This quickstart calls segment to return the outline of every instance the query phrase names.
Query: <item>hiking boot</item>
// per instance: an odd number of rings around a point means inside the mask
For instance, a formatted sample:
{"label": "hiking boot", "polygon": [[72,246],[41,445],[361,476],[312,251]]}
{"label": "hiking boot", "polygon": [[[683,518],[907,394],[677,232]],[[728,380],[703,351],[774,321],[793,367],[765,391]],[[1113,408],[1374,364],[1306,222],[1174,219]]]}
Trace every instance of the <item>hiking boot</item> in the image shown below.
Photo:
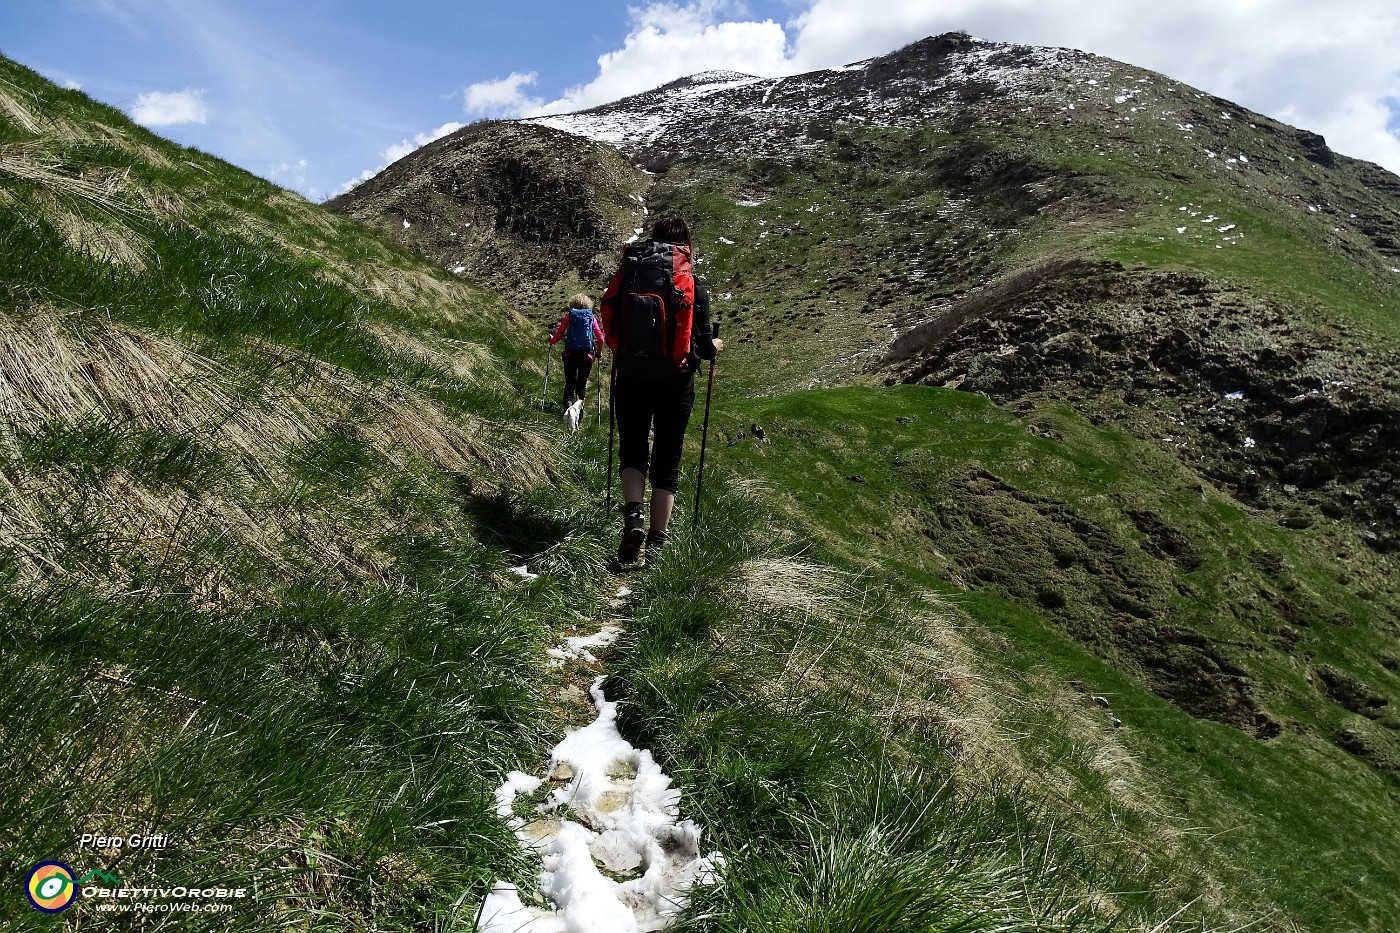
{"label": "hiking boot", "polygon": [[638,561],[643,545],[647,538],[643,507],[641,503],[628,503],[625,507],[623,528],[617,558],[619,564],[625,566],[632,565]]}
{"label": "hiking boot", "polygon": [[663,530],[658,530],[653,528],[647,532],[645,542],[645,552],[648,563],[658,560],[667,540],[667,533]]}

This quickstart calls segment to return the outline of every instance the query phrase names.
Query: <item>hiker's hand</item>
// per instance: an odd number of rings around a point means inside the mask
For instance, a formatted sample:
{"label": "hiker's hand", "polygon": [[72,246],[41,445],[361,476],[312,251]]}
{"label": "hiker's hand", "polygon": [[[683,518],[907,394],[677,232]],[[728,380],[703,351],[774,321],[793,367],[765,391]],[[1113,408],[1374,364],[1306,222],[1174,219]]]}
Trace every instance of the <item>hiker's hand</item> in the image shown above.
{"label": "hiker's hand", "polygon": [[724,347],[724,341],[720,338],[713,338],[712,343],[716,353],[723,351]]}

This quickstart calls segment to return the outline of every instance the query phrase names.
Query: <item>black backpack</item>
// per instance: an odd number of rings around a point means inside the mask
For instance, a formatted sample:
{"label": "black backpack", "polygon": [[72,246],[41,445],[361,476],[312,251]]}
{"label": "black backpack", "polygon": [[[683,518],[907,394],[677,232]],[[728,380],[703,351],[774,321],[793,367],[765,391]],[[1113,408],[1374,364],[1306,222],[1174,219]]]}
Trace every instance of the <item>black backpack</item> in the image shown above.
{"label": "black backpack", "polygon": [[624,248],[621,265],[602,297],[601,315],[607,342],[614,355],[619,370],[642,378],[661,378],[683,372],[690,357],[695,288],[689,246],[641,240]]}

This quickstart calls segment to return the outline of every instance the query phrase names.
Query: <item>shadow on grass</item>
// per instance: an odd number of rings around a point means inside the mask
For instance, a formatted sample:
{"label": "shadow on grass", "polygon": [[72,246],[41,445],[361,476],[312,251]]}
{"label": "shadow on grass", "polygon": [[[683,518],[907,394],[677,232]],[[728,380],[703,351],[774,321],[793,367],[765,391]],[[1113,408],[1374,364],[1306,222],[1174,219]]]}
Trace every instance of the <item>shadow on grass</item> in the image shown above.
{"label": "shadow on grass", "polygon": [[476,535],[483,544],[496,547],[527,561],[561,543],[573,529],[566,515],[539,508],[535,503],[515,497],[503,490],[487,495],[473,492],[468,484],[459,484],[464,510],[473,522]]}

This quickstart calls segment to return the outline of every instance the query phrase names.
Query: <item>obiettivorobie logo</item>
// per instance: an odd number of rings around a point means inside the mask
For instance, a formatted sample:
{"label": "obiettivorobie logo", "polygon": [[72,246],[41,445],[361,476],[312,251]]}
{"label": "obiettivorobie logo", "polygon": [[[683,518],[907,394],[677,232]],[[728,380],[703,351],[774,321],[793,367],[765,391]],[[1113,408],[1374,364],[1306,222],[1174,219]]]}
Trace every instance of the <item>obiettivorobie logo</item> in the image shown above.
{"label": "obiettivorobie logo", "polygon": [[38,864],[31,870],[26,882],[26,893],[30,902],[35,909],[47,913],[59,913],[72,905],[76,897],[78,883],[75,879],[73,870],[66,864],[54,861],[46,861]]}
{"label": "obiettivorobie logo", "polygon": [[232,909],[232,903],[250,897],[249,889],[216,886],[126,887],[120,878],[101,870],[93,870],[79,880],[67,864],[55,861],[46,861],[34,866],[26,881],[26,893],[32,906],[39,911],[54,914],[64,911],[74,904],[79,894],[94,901],[98,911],[137,911],[149,913],[201,912],[205,913],[226,912]]}

